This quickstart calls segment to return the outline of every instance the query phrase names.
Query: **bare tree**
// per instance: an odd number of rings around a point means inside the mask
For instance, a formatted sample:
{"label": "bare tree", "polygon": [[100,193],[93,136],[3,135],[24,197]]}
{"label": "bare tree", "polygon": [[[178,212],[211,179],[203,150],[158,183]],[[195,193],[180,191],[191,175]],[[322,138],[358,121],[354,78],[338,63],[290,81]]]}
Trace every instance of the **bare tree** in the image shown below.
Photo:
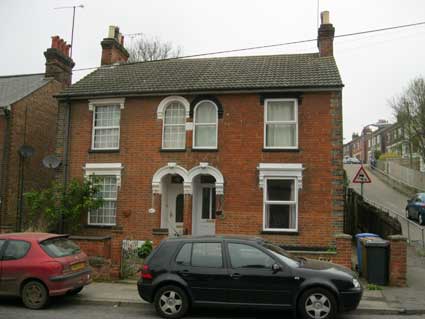
{"label": "bare tree", "polygon": [[130,56],[128,61],[131,62],[152,61],[170,58],[178,58],[181,54],[181,50],[180,46],[175,47],[171,42],[165,42],[161,41],[158,37],[148,37],[142,34],[132,40],[127,48]]}
{"label": "bare tree", "polygon": [[412,159],[412,154],[415,150],[425,161],[425,79],[419,77],[410,82],[408,87],[399,97],[395,98],[390,102],[398,122],[404,129],[405,138],[409,144],[409,149],[410,159]]}

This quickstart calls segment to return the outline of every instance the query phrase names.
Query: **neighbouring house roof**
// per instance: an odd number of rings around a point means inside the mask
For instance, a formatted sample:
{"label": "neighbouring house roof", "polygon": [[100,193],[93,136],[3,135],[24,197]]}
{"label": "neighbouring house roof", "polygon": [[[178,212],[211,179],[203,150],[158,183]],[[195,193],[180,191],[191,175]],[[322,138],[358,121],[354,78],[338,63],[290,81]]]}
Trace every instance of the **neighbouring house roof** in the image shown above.
{"label": "neighbouring house roof", "polygon": [[44,85],[51,80],[45,77],[44,73],[40,74],[17,75],[7,76],[0,76],[0,107],[8,106],[20,100],[30,94]]}
{"label": "neighbouring house roof", "polygon": [[128,63],[101,67],[59,94],[58,97],[66,97],[138,94],[159,94],[246,90],[276,90],[288,88],[329,88],[342,87],[343,85],[334,57],[319,57],[319,53],[310,53],[308,54],[274,55],[192,59],[176,59],[150,62]]}

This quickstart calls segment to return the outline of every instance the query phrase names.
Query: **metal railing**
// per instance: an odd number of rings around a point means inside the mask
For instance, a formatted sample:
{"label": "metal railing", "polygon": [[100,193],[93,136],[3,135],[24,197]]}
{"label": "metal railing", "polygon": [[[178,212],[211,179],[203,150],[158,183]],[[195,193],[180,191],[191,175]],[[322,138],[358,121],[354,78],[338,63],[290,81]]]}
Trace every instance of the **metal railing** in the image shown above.
{"label": "metal railing", "polygon": [[[421,243],[423,248],[425,249],[425,228],[410,220],[406,217],[394,210],[384,206],[369,199],[363,196],[363,200],[367,203],[381,210],[382,211],[386,212],[392,217],[396,218],[400,223],[402,227],[403,235],[407,236],[408,242],[412,244]],[[399,221],[403,221],[403,223]],[[358,190],[353,190],[356,191]]]}

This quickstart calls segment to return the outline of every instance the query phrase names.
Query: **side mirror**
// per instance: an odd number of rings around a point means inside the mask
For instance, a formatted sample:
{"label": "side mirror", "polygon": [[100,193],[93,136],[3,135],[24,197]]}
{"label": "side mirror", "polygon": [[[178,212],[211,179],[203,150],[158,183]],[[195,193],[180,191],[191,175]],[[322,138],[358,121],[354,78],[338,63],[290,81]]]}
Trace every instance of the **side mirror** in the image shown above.
{"label": "side mirror", "polygon": [[272,265],[272,269],[273,273],[275,273],[282,270],[281,266],[278,264],[276,263]]}

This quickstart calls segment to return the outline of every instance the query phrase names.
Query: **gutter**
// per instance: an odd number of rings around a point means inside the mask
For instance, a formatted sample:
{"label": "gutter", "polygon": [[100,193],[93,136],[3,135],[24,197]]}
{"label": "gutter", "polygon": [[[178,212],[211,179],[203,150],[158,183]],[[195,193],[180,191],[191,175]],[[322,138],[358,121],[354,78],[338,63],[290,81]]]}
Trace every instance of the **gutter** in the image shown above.
{"label": "gutter", "polygon": [[249,93],[253,94],[264,93],[296,92],[319,92],[338,91],[342,91],[344,84],[335,86],[335,85],[330,86],[312,87],[307,86],[305,87],[296,87],[278,88],[262,89],[254,88],[240,89],[234,88],[236,89],[214,90],[199,90],[177,91],[160,91],[140,92],[128,91],[99,93],[81,94],[76,93],[72,94],[61,93],[53,96],[61,101],[68,100],[75,100],[93,98],[98,98],[100,97],[105,98],[121,96],[130,97],[152,96],[169,95],[188,95],[221,94],[245,94]]}

